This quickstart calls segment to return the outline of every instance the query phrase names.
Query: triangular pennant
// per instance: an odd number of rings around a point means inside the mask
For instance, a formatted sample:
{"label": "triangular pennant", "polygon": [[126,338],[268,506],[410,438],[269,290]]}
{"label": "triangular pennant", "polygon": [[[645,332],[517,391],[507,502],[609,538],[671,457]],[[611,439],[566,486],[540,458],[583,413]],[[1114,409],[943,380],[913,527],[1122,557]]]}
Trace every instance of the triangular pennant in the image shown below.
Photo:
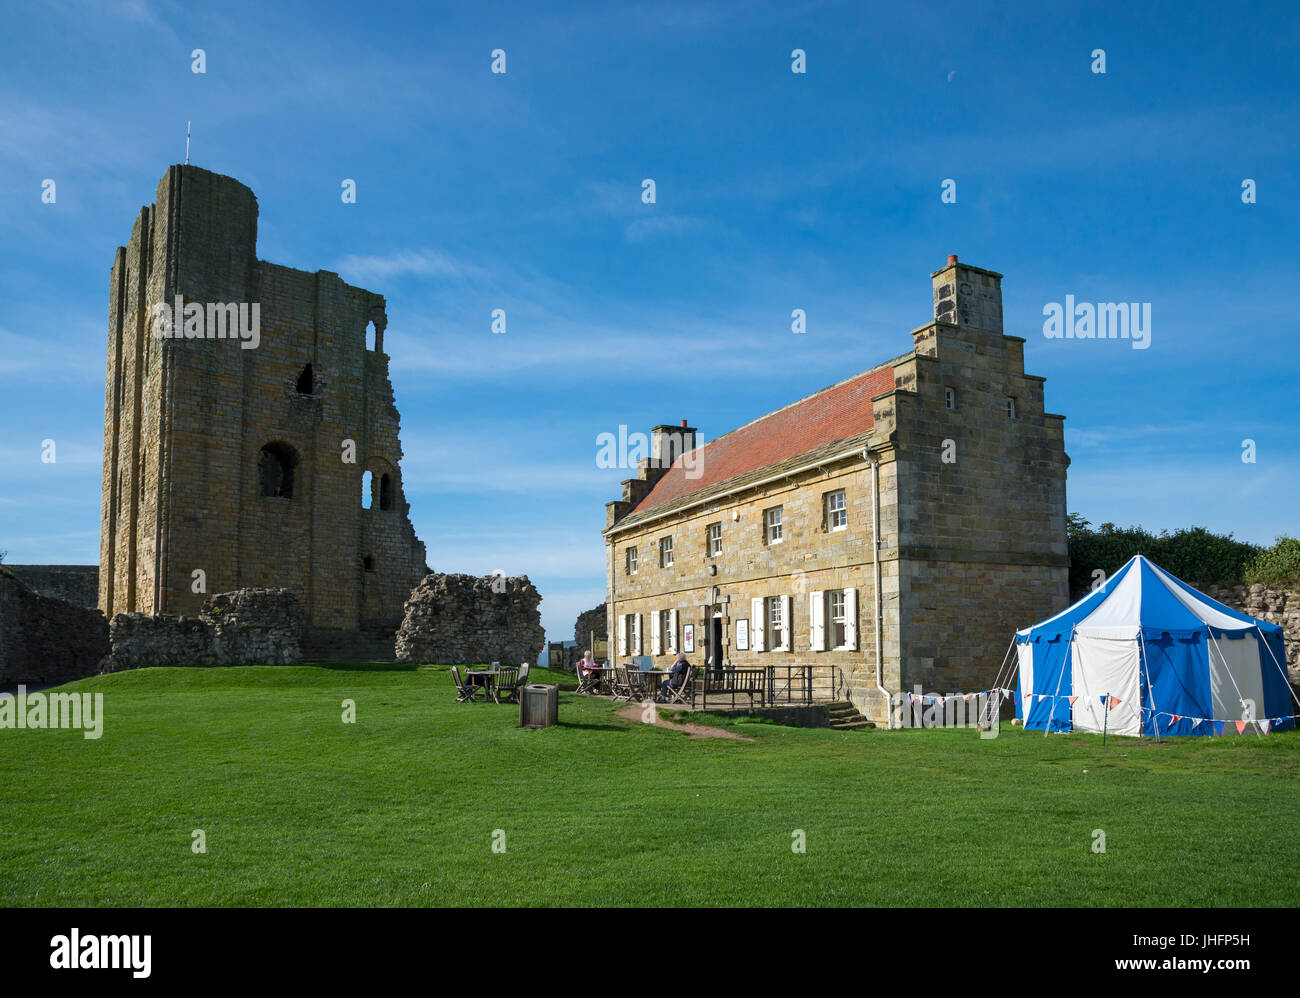
{"label": "triangular pennant", "polygon": [[969,705],[971,694],[964,694],[963,697],[963,702]]}
{"label": "triangular pennant", "polygon": [[1172,726],[1178,722],[1181,718],[1181,716],[1176,714],[1170,714],[1170,726]]}
{"label": "triangular pennant", "polygon": [[1225,729],[1225,722],[1215,722],[1212,726],[1216,734],[1222,735]]}
{"label": "triangular pennant", "polygon": [[1270,730],[1272,723],[1270,720],[1265,720],[1260,722],[1260,726],[1263,734],[1268,734]]}
{"label": "triangular pennant", "polygon": [[1237,730],[1237,734],[1243,734],[1248,722],[1243,720],[1238,720],[1234,722]]}
{"label": "triangular pennant", "polygon": [[1120,698],[1112,696],[1110,699],[1110,709],[1113,709],[1118,706],[1122,702]]}
{"label": "triangular pennant", "polygon": [[1099,695],[1099,702],[1104,705],[1106,704],[1107,698],[1106,694]]}
{"label": "triangular pennant", "polygon": [[1077,694],[1069,697],[1069,702],[1072,708],[1073,707],[1078,698]]}

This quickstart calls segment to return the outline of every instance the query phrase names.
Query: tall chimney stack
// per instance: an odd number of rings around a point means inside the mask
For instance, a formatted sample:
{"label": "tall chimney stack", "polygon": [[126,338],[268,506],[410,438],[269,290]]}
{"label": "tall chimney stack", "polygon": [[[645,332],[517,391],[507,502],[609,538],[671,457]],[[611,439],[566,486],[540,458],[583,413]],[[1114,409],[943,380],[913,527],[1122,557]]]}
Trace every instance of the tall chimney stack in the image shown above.
{"label": "tall chimney stack", "polygon": [[947,265],[932,274],[935,320],[963,328],[1001,334],[1003,330],[1001,279],[1003,274],[981,268],[959,263],[957,254],[947,256]]}

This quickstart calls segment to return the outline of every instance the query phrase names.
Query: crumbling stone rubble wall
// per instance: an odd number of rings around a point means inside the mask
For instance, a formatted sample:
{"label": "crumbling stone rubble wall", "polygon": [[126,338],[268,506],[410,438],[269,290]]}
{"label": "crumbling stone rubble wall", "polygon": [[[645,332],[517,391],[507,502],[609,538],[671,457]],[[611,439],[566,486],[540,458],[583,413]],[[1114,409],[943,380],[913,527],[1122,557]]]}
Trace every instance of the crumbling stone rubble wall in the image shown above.
{"label": "crumbling stone rubble wall", "polygon": [[168,615],[148,616],[137,613],[116,615],[109,626],[112,651],[103,664],[103,672],[158,666],[285,665],[301,661],[300,641],[302,616],[300,600],[290,589],[243,589],[211,597],[203,603],[199,618]]}
{"label": "crumbling stone rubble wall", "polygon": [[76,605],[61,599],[39,595],[7,568],[0,568],[0,684],[60,684],[98,673],[99,662],[109,651],[109,627],[100,610]]}
{"label": "crumbling stone rubble wall", "polygon": [[1254,584],[1222,588],[1211,586],[1205,590],[1207,595],[1237,610],[1283,627],[1289,677],[1292,684],[1300,684],[1300,587],[1289,588]]}
{"label": "crumbling stone rubble wall", "polygon": [[574,639],[578,650],[578,656],[591,647],[593,631],[597,637],[608,638],[607,609],[607,604],[603,603],[598,606],[582,613],[576,618]]}
{"label": "crumbling stone rubble wall", "polygon": [[462,574],[430,573],[418,584],[405,605],[405,616],[396,638],[397,661],[441,664],[536,663],[545,643],[538,607],[542,596],[526,576],[507,578],[501,576],[479,577]]}

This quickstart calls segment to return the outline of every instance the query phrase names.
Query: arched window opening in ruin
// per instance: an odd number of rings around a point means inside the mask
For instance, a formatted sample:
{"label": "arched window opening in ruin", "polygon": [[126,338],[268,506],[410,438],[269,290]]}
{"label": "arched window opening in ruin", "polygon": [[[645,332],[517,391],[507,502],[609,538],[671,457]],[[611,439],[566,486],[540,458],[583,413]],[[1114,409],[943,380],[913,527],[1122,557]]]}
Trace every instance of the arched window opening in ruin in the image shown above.
{"label": "arched window opening in ruin", "polygon": [[362,507],[367,510],[372,508],[373,492],[373,474],[369,471],[364,471],[362,479]]}
{"label": "arched window opening in ruin", "polygon": [[372,319],[367,323],[366,336],[366,349],[374,352],[377,348],[377,334],[376,325]]}
{"label": "arched window opening in ruin", "polygon": [[392,495],[391,476],[385,473],[380,478],[379,496],[380,510],[389,510],[392,506]]}
{"label": "arched window opening in ruin", "polygon": [[370,572],[375,571],[374,556],[366,555],[363,560],[363,567],[365,571]]}
{"label": "arched window opening in ruin", "polygon": [[282,443],[269,443],[261,449],[258,466],[260,491],[262,496],[285,498],[294,498],[294,475],[297,459],[294,449]]}
{"label": "arched window opening in ruin", "polygon": [[299,395],[310,395],[314,394],[314,378],[312,365],[308,362],[303,369],[299,377],[296,390]]}

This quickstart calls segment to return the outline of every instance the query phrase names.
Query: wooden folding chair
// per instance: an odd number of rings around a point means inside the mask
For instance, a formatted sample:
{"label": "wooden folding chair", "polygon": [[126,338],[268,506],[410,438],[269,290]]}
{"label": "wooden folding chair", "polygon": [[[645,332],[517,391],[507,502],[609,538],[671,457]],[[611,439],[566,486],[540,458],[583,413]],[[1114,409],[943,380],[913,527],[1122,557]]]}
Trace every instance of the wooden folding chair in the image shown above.
{"label": "wooden folding chair", "polygon": [[517,702],[520,685],[520,669],[516,667],[501,667],[496,675],[492,695],[494,702],[500,703],[503,694],[506,702]]}
{"label": "wooden folding chair", "polygon": [[458,693],[457,698],[457,702],[472,702],[476,700],[480,688],[474,684],[465,682],[461,676],[459,670],[456,666],[451,666],[451,673]]}
{"label": "wooden folding chair", "polygon": [[629,683],[629,699],[639,702],[645,698],[646,693],[645,678],[639,668],[634,666],[626,670]]}
{"label": "wooden folding chair", "polygon": [[580,665],[578,668],[578,687],[576,692],[580,694],[589,694],[595,692],[599,686],[599,673],[593,672],[588,672],[584,675],[583,669]]}
{"label": "wooden folding chair", "polygon": [[688,667],[684,680],[680,686],[674,687],[669,684],[670,677],[666,677],[660,689],[662,696],[659,702],[666,704],[677,704],[690,705],[695,676],[695,667]]}
{"label": "wooden folding chair", "polygon": [[632,690],[627,667],[623,665],[615,665],[613,669],[612,690],[614,701],[630,701],[632,697]]}

